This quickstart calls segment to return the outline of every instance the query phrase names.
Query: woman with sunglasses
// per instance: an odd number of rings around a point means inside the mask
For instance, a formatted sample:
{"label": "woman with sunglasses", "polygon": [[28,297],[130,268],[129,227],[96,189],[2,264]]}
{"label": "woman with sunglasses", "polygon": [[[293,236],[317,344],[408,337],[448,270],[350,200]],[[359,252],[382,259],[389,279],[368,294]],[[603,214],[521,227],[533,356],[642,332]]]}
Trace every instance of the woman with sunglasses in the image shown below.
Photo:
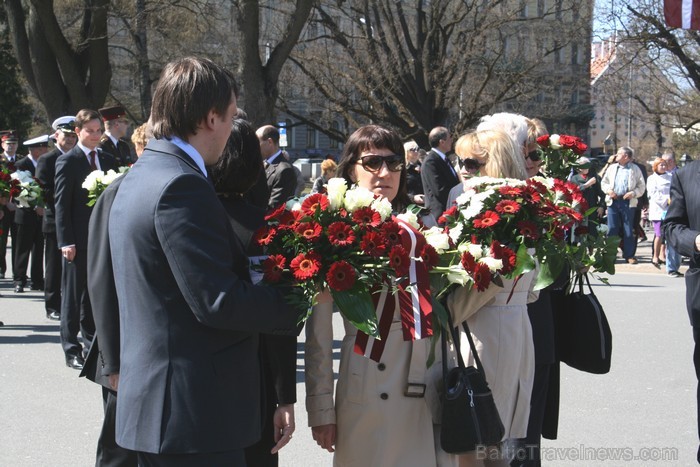
{"label": "woman with sunglasses", "polygon": [[[345,336],[340,349],[340,364],[337,387],[334,400],[332,306],[328,293],[319,300],[306,324],[305,366],[306,406],[314,440],[323,448],[334,453],[334,466],[419,466],[423,467],[456,465],[456,458],[441,451],[434,441],[437,393],[432,383],[440,379],[427,374],[426,363],[430,350],[430,339],[404,340],[398,307],[394,312],[389,333],[384,342],[384,349],[378,362],[353,352],[358,331],[348,322],[344,321]],[[395,212],[401,212],[411,202],[406,193],[406,169],[401,141],[395,132],[375,125],[359,128],[347,141],[338,168],[338,176],[344,178],[349,186],[356,184],[390,200]],[[441,352],[430,369],[441,370]],[[408,386],[410,372],[412,382],[422,383]]]}
{"label": "woman with sunglasses", "polygon": [[[448,305],[457,327],[466,319],[477,348],[487,381],[492,391],[496,405],[505,428],[504,442],[499,446],[490,446],[487,456],[478,456],[477,451],[459,456],[459,466],[507,466],[509,462],[509,451],[503,451],[506,440],[526,437],[534,372],[534,347],[531,324],[528,316],[527,303],[536,299],[536,294],[532,292],[535,275],[533,270],[516,279],[503,278],[503,289],[498,291],[491,303],[475,311],[469,305],[469,292],[463,288],[456,289],[448,299]],[[469,174],[498,178],[511,178],[523,180],[527,178],[522,151],[505,131],[492,129],[468,133],[459,138],[455,147],[461,166],[473,168]],[[474,365],[474,360],[462,327],[461,332],[460,349],[468,365]]]}

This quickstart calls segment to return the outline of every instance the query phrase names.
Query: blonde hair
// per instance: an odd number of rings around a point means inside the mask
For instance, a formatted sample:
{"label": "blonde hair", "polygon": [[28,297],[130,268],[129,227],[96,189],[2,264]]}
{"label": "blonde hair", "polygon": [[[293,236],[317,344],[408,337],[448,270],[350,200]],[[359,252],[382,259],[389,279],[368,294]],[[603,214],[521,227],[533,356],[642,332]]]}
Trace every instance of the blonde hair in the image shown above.
{"label": "blonde hair", "polygon": [[323,175],[325,176],[332,172],[335,173],[337,169],[337,165],[334,161],[330,159],[325,159],[321,164],[321,170]]}
{"label": "blonde hair", "polygon": [[490,129],[471,132],[461,136],[456,142],[455,151],[460,158],[472,157],[485,164],[481,171],[481,175],[498,178],[512,178],[524,180],[527,176],[524,164],[524,160],[509,134],[501,130]]}
{"label": "blonde hair", "polygon": [[131,137],[131,140],[135,147],[143,149],[152,135],[148,128],[148,123],[145,123],[135,128]]}
{"label": "blonde hair", "polygon": [[548,134],[547,128],[542,120],[535,118],[527,118],[528,136],[527,140],[528,144],[536,143],[538,137]]}

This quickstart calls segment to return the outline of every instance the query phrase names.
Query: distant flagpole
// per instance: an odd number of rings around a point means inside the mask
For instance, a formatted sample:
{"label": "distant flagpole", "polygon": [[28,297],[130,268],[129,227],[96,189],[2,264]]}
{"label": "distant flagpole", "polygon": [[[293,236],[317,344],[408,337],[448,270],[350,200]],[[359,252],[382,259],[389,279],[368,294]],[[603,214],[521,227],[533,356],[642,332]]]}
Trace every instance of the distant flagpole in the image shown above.
{"label": "distant flagpole", "polygon": [[678,28],[700,30],[700,0],[664,0],[664,13],[666,24],[670,27],[674,27]]}

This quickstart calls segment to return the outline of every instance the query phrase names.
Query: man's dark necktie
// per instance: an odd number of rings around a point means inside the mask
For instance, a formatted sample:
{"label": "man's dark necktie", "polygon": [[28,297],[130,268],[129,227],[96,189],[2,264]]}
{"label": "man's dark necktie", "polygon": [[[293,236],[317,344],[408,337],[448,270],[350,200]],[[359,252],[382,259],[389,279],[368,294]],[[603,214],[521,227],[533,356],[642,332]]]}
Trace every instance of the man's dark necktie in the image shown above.
{"label": "man's dark necktie", "polygon": [[90,164],[92,171],[97,170],[97,167],[95,159],[96,155],[96,150],[95,152],[94,150],[89,152],[89,158]]}

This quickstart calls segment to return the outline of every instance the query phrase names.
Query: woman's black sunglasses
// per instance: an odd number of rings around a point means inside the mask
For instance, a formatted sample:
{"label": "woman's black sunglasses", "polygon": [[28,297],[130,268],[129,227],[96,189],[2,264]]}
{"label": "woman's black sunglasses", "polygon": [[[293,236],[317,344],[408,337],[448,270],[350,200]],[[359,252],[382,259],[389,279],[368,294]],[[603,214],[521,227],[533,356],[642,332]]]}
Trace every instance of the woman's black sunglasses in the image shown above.
{"label": "woman's black sunglasses", "polygon": [[542,151],[540,149],[536,149],[532,151],[531,151],[527,154],[526,159],[528,159],[534,162],[537,162],[541,160]]}
{"label": "woman's black sunglasses", "polygon": [[477,170],[486,164],[480,163],[477,159],[469,158],[458,158],[458,163],[461,168],[471,171]]}
{"label": "woman's black sunglasses", "polygon": [[370,172],[375,173],[380,171],[383,164],[385,163],[389,171],[396,172],[403,170],[404,166],[404,156],[393,154],[385,156],[371,154],[360,157],[357,163],[361,164],[364,169]]}

